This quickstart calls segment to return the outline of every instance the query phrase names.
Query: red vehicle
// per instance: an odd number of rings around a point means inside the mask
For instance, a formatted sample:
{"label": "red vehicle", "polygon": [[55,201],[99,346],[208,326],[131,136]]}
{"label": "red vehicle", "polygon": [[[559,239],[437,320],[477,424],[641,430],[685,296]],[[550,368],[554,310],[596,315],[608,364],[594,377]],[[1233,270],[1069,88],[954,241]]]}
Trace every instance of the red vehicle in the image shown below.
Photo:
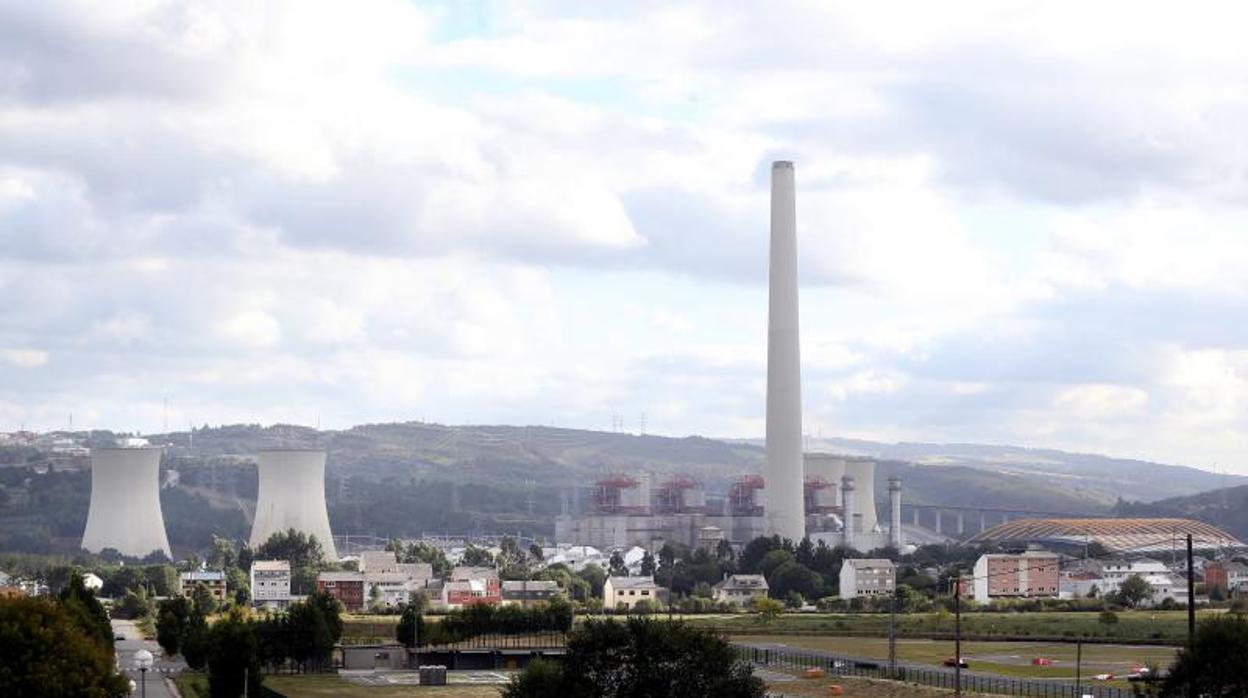
{"label": "red vehicle", "polygon": [[952,667],[959,666],[962,668],[969,668],[969,665],[965,659],[966,658],[957,658],[951,657],[943,660],[943,665],[947,667]]}

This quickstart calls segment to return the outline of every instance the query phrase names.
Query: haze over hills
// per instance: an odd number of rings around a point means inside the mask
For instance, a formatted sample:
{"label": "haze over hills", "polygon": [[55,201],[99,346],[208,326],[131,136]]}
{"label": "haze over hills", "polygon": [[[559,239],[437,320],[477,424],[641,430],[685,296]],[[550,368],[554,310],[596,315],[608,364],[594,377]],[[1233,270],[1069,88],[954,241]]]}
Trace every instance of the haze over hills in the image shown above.
{"label": "haze over hills", "polygon": [[[1215,473],[1191,467],[1081,453],[1003,445],[911,443],[890,443],[838,438],[813,438],[808,440],[807,449],[862,455],[884,460],[897,460],[924,466],[963,467],[1023,478],[1051,487],[1056,487],[1073,495],[1079,494],[1111,504],[1120,499],[1147,502],[1241,484],[1248,484],[1248,477]],[[747,443],[761,444],[761,440],[752,440]]]}

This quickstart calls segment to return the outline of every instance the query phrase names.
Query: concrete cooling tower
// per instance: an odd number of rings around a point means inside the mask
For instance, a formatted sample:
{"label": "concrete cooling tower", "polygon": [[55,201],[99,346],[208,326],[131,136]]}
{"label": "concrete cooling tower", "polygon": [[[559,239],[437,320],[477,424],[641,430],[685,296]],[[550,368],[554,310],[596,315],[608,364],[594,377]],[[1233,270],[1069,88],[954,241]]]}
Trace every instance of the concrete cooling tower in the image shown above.
{"label": "concrete cooling tower", "polygon": [[794,165],[790,161],[775,161],[772,166],[766,409],[764,513],[767,533],[798,541],[805,536],[798,294]]}
{"label": "concrete cooling tower", "polygon": [[127,556],[142,557],[159,550],[172,559],[159,498],[159,468],[162,449],[156,447],[136,447],[132,448],[98,448],[91,451],[91,494],[88,515],[81,546],[94,554],[111,547]]}
{"label": "concrete cooling tower", "polygon": [[846,458],[845,463],[845,475],[853,478],[855,487],[854,496],[854,512],[862,517],[862,531],[868,533],[874,530],[877,524],[877,517],[875,501],[875,477],[876,463],[872,460],[856,458]]}
{"label": "concrete cooling tower", "polygon": [[322,450],[285,449],[260,451],[257,462],[259,482],[256,511],[250,542],[253,549],[264,543],[275,533],[293,529],[315,536],[322,546],[326,559],[338,560],[328,518],[324,484],[326,453]]}

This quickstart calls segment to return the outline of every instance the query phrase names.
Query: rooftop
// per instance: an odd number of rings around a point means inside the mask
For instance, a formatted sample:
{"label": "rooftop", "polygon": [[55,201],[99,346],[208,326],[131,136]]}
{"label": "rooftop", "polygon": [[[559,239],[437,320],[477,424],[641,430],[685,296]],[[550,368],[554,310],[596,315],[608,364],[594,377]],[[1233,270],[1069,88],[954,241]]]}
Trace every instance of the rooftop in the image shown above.
{"label": "rooftop", "polygon": [[856,569],[872,569],[876,568],[891,569],[896,566],[891,560],[879,558],[871,558],[869,559],[846,559],[844,563]]}
{"label": "rooftop", "polygon": [[611,576],[609,580],[614,589],[629,589],[652,588],[658,588],[652,577],[648,576],[629,577]]}
{"label": "rooftop", "polygon": [[965,544],[1012,542],[1042,542],[1083,546],[1090,542],[1097,542],[1113,552],[1149,552],[1170,551],[1190,533],[1193,537],[1194,548],[1203,549],[1245,546],[1230,534],[1212,525],[1188,519],[1168,518],[1133,518],[1111,519],[1071,518],[1067,519],[1021,519],[1005,523],[987,530],[967,540]]}
{"label": "rooftop", "polygon": [[256,560],[252,562],[252,571],[281,571],[290,572],[290,565],[289,561],[283,560]]}

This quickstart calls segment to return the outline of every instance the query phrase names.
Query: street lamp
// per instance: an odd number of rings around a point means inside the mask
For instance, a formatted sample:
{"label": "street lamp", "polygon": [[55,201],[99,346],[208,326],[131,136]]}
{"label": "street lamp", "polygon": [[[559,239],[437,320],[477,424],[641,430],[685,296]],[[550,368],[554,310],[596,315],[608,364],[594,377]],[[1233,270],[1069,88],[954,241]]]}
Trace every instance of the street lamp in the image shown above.
{"label": "street lamp", "polygon": [[145,679],[146,673],[153,665],[154,658],[151,652],[145,649],[140,649],[134,653],[134,665],[141,673],[141,694],[142,698],[146,698],[145,685]]}

